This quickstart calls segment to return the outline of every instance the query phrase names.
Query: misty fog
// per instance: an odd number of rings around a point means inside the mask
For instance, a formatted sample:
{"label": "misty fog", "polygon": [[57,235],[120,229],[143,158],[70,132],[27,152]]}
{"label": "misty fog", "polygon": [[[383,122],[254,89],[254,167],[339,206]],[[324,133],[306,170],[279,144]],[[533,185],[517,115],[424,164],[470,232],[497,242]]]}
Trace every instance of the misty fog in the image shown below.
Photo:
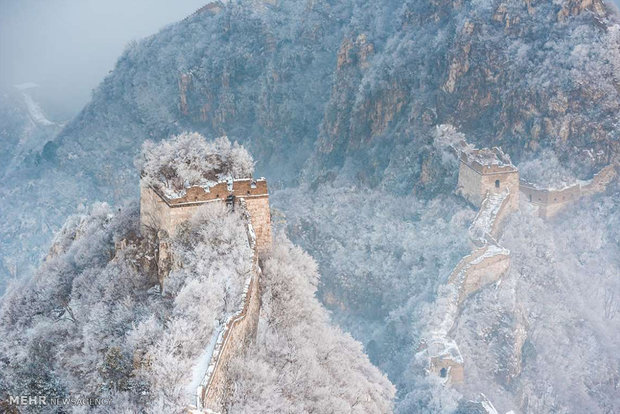
{"label": "misty fog", "polygon": [[66,120],[76,113],[88,102],[92,90],[114,66],[116,60],[130,41],[139,39],[157,32],[160,28],[183,18],[205,4],[208,0],[133,0],[129,2],[121,0],[0,0],[0,89],[6,90],[16,84],[31,82],[38,84],[37,97],[50,117],[57,120]]}

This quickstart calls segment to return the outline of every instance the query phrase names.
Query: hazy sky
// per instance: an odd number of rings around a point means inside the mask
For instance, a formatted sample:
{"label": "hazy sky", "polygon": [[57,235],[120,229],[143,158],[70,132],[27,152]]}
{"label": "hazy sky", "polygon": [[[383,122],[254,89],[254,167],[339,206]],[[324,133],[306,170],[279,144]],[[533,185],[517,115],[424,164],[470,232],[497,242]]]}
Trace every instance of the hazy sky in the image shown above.
{"label": "hazy sky", "polygon": [[34,82],[40,85],[38,94],[45,99],[44,106],[49,111],[59,114],[71,114],[76,112],[88,101],[91,91],[113,67],[116,60],[128,42],[154,33],[167,24],[180,20],[208,2],[210,0],[0,0],[0,87],[6,88],[22,82]]}

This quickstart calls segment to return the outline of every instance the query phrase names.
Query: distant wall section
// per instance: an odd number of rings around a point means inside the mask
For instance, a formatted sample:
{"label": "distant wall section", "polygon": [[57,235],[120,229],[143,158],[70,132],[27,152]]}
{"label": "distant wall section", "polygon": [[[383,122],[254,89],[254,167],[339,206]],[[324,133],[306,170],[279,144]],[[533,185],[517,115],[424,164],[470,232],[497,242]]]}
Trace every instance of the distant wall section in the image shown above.
{"label": "distant wall section", "polygon": [[609,165],[594,175],[591,180],[583,182],[578,182],[573,185],[559,189],[547,188],[541,188],[531,183],[521,180],[519,184],[520,191],[528,202],[538,207],[539,215],[545,218],[550,218],[554,216],[565,207],[577,201],[582,197],[592,195],[604,191],[609,183],[617,176],[614,165]]}

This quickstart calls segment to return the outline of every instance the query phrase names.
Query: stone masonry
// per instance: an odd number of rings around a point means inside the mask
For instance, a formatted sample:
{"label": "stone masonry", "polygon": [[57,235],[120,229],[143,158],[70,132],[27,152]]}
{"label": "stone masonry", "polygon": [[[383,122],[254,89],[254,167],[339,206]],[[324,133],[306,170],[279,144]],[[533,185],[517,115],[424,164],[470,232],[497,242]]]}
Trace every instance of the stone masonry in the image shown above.
{"label": "stone masonry", "polygon": [[[234,357],[243,353],[256,336],[260,311],[260,280],[261,270],[259,265],[257,247],[253,229],[249,224],[248,229],[248,237],[250,245],[254,251],[252,267],[252,271],[244,288],[242,304],[239,310],[228,318],[223,327],[219,332],[209,365],[199,386],[196,391],[196,411],[204,413],[218,413],[225,412],[225,403],[234,386],[229,378],[229,363]],[[245,208],[244,202],[241,207]]]}
{"label": "stone masonry", "polygon": [[[583,181],[562,189],[542,189],[520,180],[518,170],[511,162],[509,157],[498,148],[475,149],[463,140],[451,145],[452,149],[459,159],[459,172],[456,192],[480,209],[468,231],[473,247],[472,252],[461,260],[450,274],[447,282],[439,288],[437,301],[443,303],[443,307],[436,311],[432,319],[426,336],[417,355],[427,359],[427,371],[444,379],[446,384],[457,384],[465,381],[465,360],[451,334],[464,300],[485,286],[498,281],[501,276],[507,272],[510,266],[510,252],[496,243],[502,223],[511,212],[519,209],[519,194],[523,193],[526,201],[539,208],[539,215],[550,218],[566,205],[582,197],[603,191],[616,176],[615,166],[611,165],[604,168],[589,181]],[[518,355],[528,333],[520,332],[516,353]]]}
{"label": "stone masonry", "polygon": [[487,285],[496,282],[510,267],[510,252],[497,244],[496,239],[499,233],[501,223],[510,212],[518,209],[519,177],[517,169],[500,149],[474,149],[463,140],[452,147],[460,161],[457,192],[474,205],[478,206],[479,210],[469,230],[470,239],[473,245],[473,251],[461,260],[450,274],[446,283],[439,288],[438,301],[444,302],[444,306],[435,312],[418,355],[427,359],[427,371],[443,379],[446,384],[458,384],[465,381],[465,360],[451,334],[459,313],[461,304],[469,296]]}
{"label": "stone masonry", "polygon": [[256,237],[256,242],[259,253],[263,253],[269,250],[271,246],[271,224],[267,183],[265,179],[261,178],[257,180],[247,179],[220,182],[207,189],[196,186],[187,188],[183,196],[176,198],[168,198],[160,191],[141,183],[140,219],[142,232],[151,228],[157,232],[165,231],[170,237],[174,235],[179,225],[190,218],[200,206],[208,202],[230,203],[234,206],[244,199]]}
{"label": "stone masonry", "polygon": [[551,218],[568,205],[575,202],[583,197],[604,191],[607,186],[616,176],[616,171],[614,165],[608,165],[596,174],[591,180],[578,182],[572,185],[558,189],[542,188],[534,184],[521,180],[519,187],[521,192],[529,203],[538,207],[539,215],[544,218]]}
{"label": "stone masonry", "polygon": [[169,254],[168,241],[177,231],[179,226],[193,215],[199,207],[206,203],[215,202],[225,203],[234,209],[240,209],[247,220],[248,241],[253,251],[252,268],[246,282],[240,309],[230,316],[215,334],[217,338],[211,354],[209,364],[195,395],[195,406],[188,407],[189,412],[204,413],[216,413],[225,411],[225,402],[234,384],[229,379],[229,363],[232,358],[244,352],[256,336],[260,309],[260,276],[259,255],[271,249],[272,240],[268,190],[266,180],[242,179],[220,182],[208,188],[194,186],[186,189],[185,194],[175,198],[166,197],[162,192],[141,183],[140,224],[142,232],[154,232],[157,236],[159,244],[158,255],[158,266],[159,280],[163,290],[163,281],[175,259]]}
{"label": "stone masonry", "polygon": [[460,151],[459,156],[460,163],[457,187],[456,191],[466,199],[476,206],[480,207],[487,194],[495,194],[503,192],[507,190],[514,195],[511,200],[513,210],[518,208],[519,176],[517,168],[512,164],[509,157],[496,147],[491,149],[486,148],[482,149],[470,149],[466,151]]}

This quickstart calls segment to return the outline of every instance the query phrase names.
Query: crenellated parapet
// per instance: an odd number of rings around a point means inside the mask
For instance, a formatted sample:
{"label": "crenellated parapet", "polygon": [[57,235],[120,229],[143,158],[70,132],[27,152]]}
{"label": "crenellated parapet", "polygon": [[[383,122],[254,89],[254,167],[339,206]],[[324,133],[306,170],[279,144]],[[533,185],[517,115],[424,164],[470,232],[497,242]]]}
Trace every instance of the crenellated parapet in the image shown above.
{"label": "crenellated parapet", "polygon": [[616,169],[614,165],[608,165],[596,174],[590,180],[584,181],[578,181],[571,185],[560,188],[551,188],[539,186],[524,180],[520,180],[519,187],[520,191],[528,202],[538,208],[538,212],[541,217],[550,218],[554,216],[565,207],[577,201],[583,197],[593,195],[605,191],[606,187],[617,177]]}
{"label": "crenellated parapet", "polygon": [[140,221],[142,231],[151,229],[157,232],[165,231],[169,236],[174,235],[180,224],[190,219],[199,207],[206,203],[214,202],[227,203],[234,208],[240,201],[244,200],[256,237],[257,248],[260,254],[270,250],[272,241],[268,186],[266,179],[262,178],[257,180],[249,179],[241,179],[218,182],[209,187],[193,186],[185,189],[182,194],[166,195],[163,191],[141,183]]}

